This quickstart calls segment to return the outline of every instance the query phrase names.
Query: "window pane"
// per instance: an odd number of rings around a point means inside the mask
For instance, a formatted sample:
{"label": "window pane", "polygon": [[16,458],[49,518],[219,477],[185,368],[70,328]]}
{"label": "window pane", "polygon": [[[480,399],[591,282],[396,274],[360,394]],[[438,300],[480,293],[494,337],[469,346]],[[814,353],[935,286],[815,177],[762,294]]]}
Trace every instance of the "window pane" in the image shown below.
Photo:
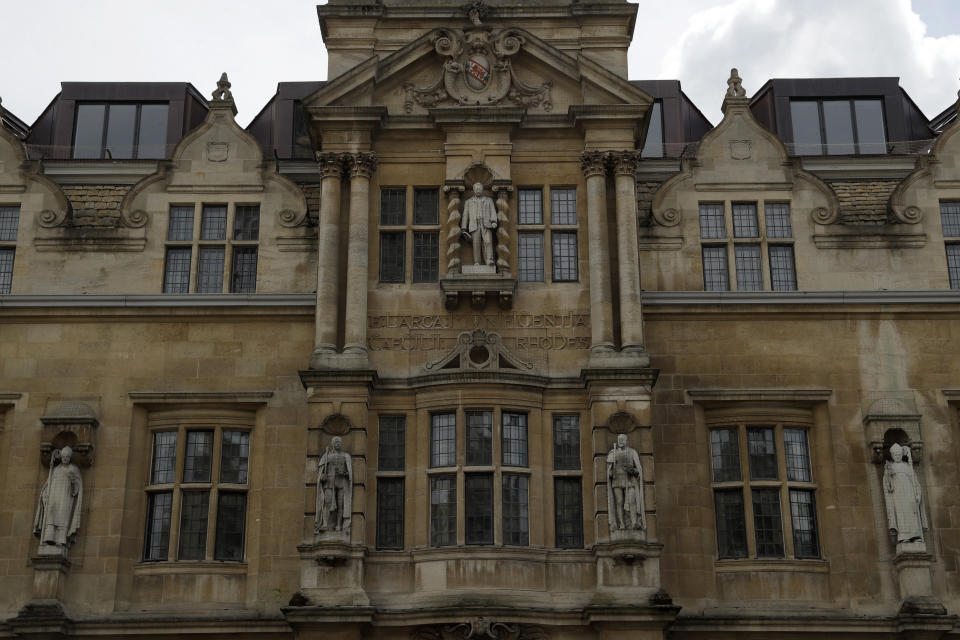
{"label": "window pane", "polygon": [[0,241],[4,241],[15,242],[17,238],[17,233],[20,209],[18,205],[16,206],[0,206]]}
{"label": "window pane", "polygon": [[197,293],[221,293],[223,285],[224,247],[200,247],[198,254],[198,270]]}
{"label": "window pane", "polygon": [[191,241],[193,237],[194,206],[171,206],[169,216],[167,241]]}
{"label": "window pane", "polygon": [[735,245],[735,255],[738,291],[758,291],[762,290],[761,250],[759,245]]}
{"label": "window pane", "polygon": [[15,249],[0,249],[0,294],[7,294],[11,293],[12,287],[12,279],[15,253]]}
{"label": "window pane", "polygon": [[758,557],[783,557],[784,552],[780,504],[780,490],[776,488],[753,488],[752,497],[756,545],[756,552]]}
{"label": "window pane", "polygon": [[381,416],[379,420],[378,445],[378,469],[382,471],[403,471],[405,467],[405,416]]}
{"label": "window pane", "polygon": [[823,105],[824,127],[826,135],[827,153],[832,155],[841,154],[854,154],[853,132],[849,100],[824,100]]}
{"label": "window pane", "polygon": [[415,189],[414,194],[414,224],[439,224],[439,198],[437,189]]}
{"label": "window pane", "polygon": [[726,234],[724,216],[724,205],[721,203],[710,203],[706,204],[700,203],[699,208],[700,237],[704,239],[716,239],[725,238]]}
{"label": "window pane", "polygon": [[153,439],[152,460],[151,469],[150,484],[165,484],[174,482],[177,442],[178,433],[174,431],[154,432]]}
{"label": "window pane", "polygon": [[737,481],[741,479],[738,437],[738,430],[734,428],[725,428],[710,430],[711,442],[711,454],[714,482]]}
{"label": "window pane", "polygon": [[520,413],[503,413],[502,440],[502,451],[503,465],[510,466],[528,466],[528,460],[527,415]]}
{"label": "window pane", "polygon": [[233,258],[231,288],[231,293],[254,293],[256,289],[258,255],[258,251],[257,247],[235,247],[233,250]]}
{"label": "window pane", "polygon": [[759,237],[759,230],[757,216],[757,208],[755,204],[741,204],[732,204],[732,210],[734,229],[734,237],[741,238],[752,238]]}
{"label": "window pane", "polygon": [[553,281],[557,282],[566,281],[574,281],[578,280],[577,249],[577,231],[563,232],[553,231],[551,235],[552,241],[552,267]]}
{"label": "window pane", "polygon": [[456,464],[456,419],[454,413],[445,413],[431,415],[431,467],[452,466]]}
{"label": "window pane", "polygon": [[864,154],[886,154],[886,143],[881,100],[874,99],[870,100],[854,100],[857,129],[857,135],[859,143],[859,153]]}
{"label": "window pane", "polygon": [[246,513],[246,493],[219,492],[214,559],[228,561],[243,561],[245,519]]}
{"label": "window pane", "polygon": [[206,552],[206,545],[209,495],[209,491],[184,491],[182,495],[181,503],[178,560],[204,560]]}
{"label": "window pane", "polygon": [[810,482],[811,476],[809,450],[806,430],[786,428],[784,432],[784,439],[787,475],[787,479],[791,481]]}
{"label": "window pane", "polygon": [[481,412],[466,412],[466,465],[492,465],[492,412],[485,411]]}
{"label": "window pane", "polygon": [[520,189],[518,199],[518,224],[522,225],[529,224],[543,224],[542,205],[542,191],[539,189]]}
{"label": "window pane", "polygon": [[136,126],[137,105],[126,105],[114,104],[109,106],[106,146],[106,150],[110,153],[105,153],[105,157],[116,159],[127,159],[133,157],[134,143],[134,134]]}
{"label": "window pane", "polygon": [[717,523],[718,554],[720,559],[729,558],[741,558],[747,556],[745,522],[743,496],[740,489],[729,491],[715,491],[715,503]]}
{"label": "window pane", "polygon": [[764,203],[766,227],[766,236],[769,238],[788,238],[792,237],[792,227],[790,217],[790,205],[787,203]]}
{"label": "window pane", "polygon": [[435,232],[414,232],[413,282],[437,282],[439,278],[438,274],[439,268],[439,235]]}
{"label": "window pane", "polygon": [[403,549],[404,501],[404,478],[377,478],[377,532],[376,545],[378,549]]}
{"label": "window pane", "polygon": [[163,293],[184,294],[189,292],[191,253],[191,247],[168,247],[166,252]]}
{"label": "window pane", "polygon": [[168,114],[168,106],[164,104],[145,104],[141,106],[137,158],[162,158],[166,156],[166,141]]}
{"label": "window pane", "polygon": [[553,417],[553,438],[554,470],[577,470],[581,469],[580,448],[580,433],[579,416],[572,415]]}
{"label": "window pane", "polygon": [[147,519],[144,552],[144,561],[164,561],[168,559],[169,540],[173,492],[148,493]]}
{"label": "window pane", "polygon": [[796,273],[793,247],[789,245],[772,245],[768,246],[770,260],[771,282],[771,287],[773,291],[792,291],[797,290]]}
{"label": "window pane", "polygon": [[202,210],[201,229],[200,240],[224,240],[226,237],[226,229],[227,207],[223,205],[209,206],[205,205]]}
{"label": "window pane", "polygon": [[960,244],[947,244],[946,251],[950,289],[960,289]]}
{"label": "window pane", "polygon": [[659,158],[664,156],[662,113],[662,103],[656,100],[651,107],[650,122],[644,146],[641,153],[641,157]]}
{"label": "window pane", "polygon": [[576,190],[567,188],[551,188],[550,194],[551,198],[551,223],[555,225],[577,225],[576,199]]}
{"label": "window pane", "polygon": [[790,490],[790,504],[795,556],[799,558],[819,558],[819,547],[816,522],[816,512],[813,492],[804,490]]}
{"label": "window pane", "polygon": [[572,478],[556,477],[554,481],[555,489],[555,543],[558,548],[583,548],[583,526],[581,481],[580,477]]}
{"label": "window pane", "polygon": [[406,221],[405,202],[406,190],[402,188],[394,188],[392,189],[381,189],[380,225],[390,226],[404,225]]}
{"label": "window pane", "polygon": [[727,246],[706,246],[702,248],[704,280],[704,291],[729,291],[729,278],[727,260]]}
{"label": "window pane", "polygon": [[434,547],[456,545],[456,478],[452,476],[432,476],[430,480],[430,545]]}
{"label": "window pane", "polygon": [[747,428],[750,475],[752,480],[777,479],[778,475],[776,453],[773,428]]}
{"label": "window pane", "polygon": [[233,239],[239,241],[257,241],[259,237],[260,209],[259,205],[237,205],[235,213],[234,232]]}
{"label": "window pane", "polygon": [[522,475],[504,474],[502,480],[503,532],[503,545],[529,545],[528,477]]}
{"label": "window pane", "polygon": [[464,479],[465,493],[465,544],[493,544],[493,474],[466,474]]}
{"label": "window pane", "polygon": [[102,152],[105,105],[96,105],[82,104],[77,106],[77,111],[74,140],[73,157],[79,159],[100,158]]}
{"label": "window pane", "polygon": [[795,155],[823,155],[818,103],[814,101],[790,101]]}
{"label": "window pane", "polygon": [[946,237],[955,237],[960,236],[960,202],[940,202],[940,209],[943,234]]}
{"label": "window pane", "polygon": [[405,232],[380,232],[380,282],[404,282],[405,242]]}
{"label": "window pane", "polygon": [[183,476],[183,482],[209,482],[211,478],[211,467],[213,436],[213,431],[187,431],[186,454]]}
{"label": "window pane", "polygon": [[520,232],[518,236],[518,276],[520,281],[540,282],[544,281],[544,267],[543,236],[542,232]]}
{"label": "window pane", "polygon": [[222,435],[220,482],[224,483],[243,484],[248,483],[249,437],[249,432],[225,430]]}

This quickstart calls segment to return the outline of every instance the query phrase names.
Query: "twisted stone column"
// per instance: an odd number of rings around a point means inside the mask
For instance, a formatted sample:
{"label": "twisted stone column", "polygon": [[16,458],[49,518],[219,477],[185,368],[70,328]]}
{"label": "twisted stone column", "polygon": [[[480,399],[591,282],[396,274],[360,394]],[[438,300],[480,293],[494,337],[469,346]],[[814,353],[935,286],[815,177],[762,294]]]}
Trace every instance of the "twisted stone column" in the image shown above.
{"label": "twisted stone column", "polygon": [[371,152],[358,152],[347,155],[347,166],[351,175],[349,209],[348,240],[347,292],[345,310],[345,336],[343,354],[360,358],[359,366],[366,362],[367,351],[366,340],[367,316],[369,231],[369,181],[376,167],[376,155]]}
{"label": "twisted stone column", "polygon": [[610,353],[614,351],[614,340],[612,316],[612,298],[608,246],[606,199],[606,154],[598,151],[588,151],[581,154],[581,168],[586,179],[589,261],[591,325],[591,353],[596,354]]}
{"label": "twisted stone column", "polygon": [[616,197],[616,218],[619,277],[619,291],[621,338],[621,351],[629,353],[645,353],[640,288],[636,189],[636,172],[640,154],[635,151],[618,151],[610,154],[615,179]]}
{"label": "twisted stone column", "polygon": [[319,169],[322,177],[320,210],[318,228],[318,259],[315,319],[315,344],[310,368],[317,368],[318,359],[335,354],[337,346],[337,326],[339,315],[339,298],[338,259],[340,216],[340,190],[344,161],[344,154],[332,153],[323,153],[318,156]]}

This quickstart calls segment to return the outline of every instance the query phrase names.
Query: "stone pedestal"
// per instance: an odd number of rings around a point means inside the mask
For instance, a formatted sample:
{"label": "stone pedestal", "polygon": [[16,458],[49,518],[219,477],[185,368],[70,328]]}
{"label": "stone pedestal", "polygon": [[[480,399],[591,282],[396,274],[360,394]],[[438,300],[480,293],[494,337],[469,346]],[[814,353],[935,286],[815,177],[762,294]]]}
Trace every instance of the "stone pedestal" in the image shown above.
{"label": "stone pedestal", "polygon": [[70,621],[65,612],[61,601],[66,576],[71,563],[63,556],[44,555],[31,558],[30,563],[34,570],[32,597],[29,603],[21,609],[16,617],[7,622],[18,636],[24,636],[42,638],[61,638],[69,633]]}
{"label": "stone pedestal", "polygon": [[915,614],[940,615],[946,614],[946,608],[934,597],[931,576],[932,555],[924,552],[911,552],[909,553],[899,553],[894,560],[901,600],[901,613]]}

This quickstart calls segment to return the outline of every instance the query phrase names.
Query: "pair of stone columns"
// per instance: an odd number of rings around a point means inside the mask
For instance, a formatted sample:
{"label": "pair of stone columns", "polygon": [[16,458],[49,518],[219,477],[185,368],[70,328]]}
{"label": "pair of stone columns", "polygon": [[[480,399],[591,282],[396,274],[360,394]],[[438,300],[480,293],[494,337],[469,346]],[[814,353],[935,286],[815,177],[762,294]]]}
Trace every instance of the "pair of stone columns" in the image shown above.
{"label": "pair of stone columns", "polygon": [[616,195],[616,237],[619,280],[620,353],[646,357],[643,334],[639,265],[636,184],[636,172],[640,154],[635,151],[587,151],[581,155],[581,167],[586,179],[589,246],[590,292],[592,339],[591,355],[602,357],[617,352],[614,337],[613,310],[607,217],[606,175],[609,170],[613,173]]}
{"label": "pair of stone columns", "polygon": [[372,152],[322,153],[318,155],[319,169],[322,177],[320,211],[318,229],[318,264],[317,301],[315,313],[315,345],[311,361],[311,368],[328,368],[337,354],[339,307],[339,249],[341,186],[343,175],[349,175],[348,256],[344,329],[344,345],[342,356],[360,365],[367,361],[366,341],[369,227],[369,181],[376,168],[376,155]]}

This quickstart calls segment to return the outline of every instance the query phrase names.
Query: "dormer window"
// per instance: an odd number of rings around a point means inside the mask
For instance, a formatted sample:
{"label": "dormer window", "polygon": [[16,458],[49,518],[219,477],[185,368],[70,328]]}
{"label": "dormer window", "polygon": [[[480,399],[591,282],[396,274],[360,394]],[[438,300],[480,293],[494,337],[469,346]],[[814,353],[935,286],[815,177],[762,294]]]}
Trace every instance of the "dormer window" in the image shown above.
{"label": "dormer window", "polygon": [[149,159],[166,157],[168,105],[164,103],[79,103],[77,107],[74,132],[73,159]]}
{"label": "dormer window", "polygon": [[820,100],[790,100],[794,153],[797,155],[854,155],[883,154],[887,153],[882,99],[824,99]]}

